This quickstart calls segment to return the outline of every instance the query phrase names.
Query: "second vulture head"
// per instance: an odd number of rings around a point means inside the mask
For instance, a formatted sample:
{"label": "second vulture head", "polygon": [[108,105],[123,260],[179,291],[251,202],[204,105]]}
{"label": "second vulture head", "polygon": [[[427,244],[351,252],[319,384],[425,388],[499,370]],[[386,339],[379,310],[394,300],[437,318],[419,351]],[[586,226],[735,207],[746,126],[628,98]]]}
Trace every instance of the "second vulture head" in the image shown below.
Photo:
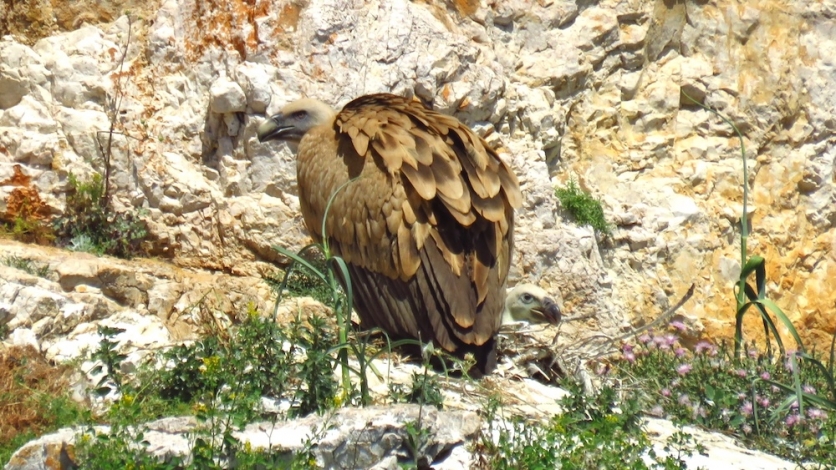
{"label": "second vulture head", "polygon": [[549,323],[558,325],[562,316],[559,305],[540,287],[530,284],[519,284],[508,292],[506,299],[506,304],[502,319],[502,324],[508,324],[523,321],[535,324]]}

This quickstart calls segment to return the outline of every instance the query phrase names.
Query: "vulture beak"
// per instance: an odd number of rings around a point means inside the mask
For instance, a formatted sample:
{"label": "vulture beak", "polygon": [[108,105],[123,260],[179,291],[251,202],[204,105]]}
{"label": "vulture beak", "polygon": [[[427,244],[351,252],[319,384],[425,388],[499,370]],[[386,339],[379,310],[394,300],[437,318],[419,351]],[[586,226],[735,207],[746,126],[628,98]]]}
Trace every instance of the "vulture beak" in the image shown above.
{"label": "vulture beak", "polygon": [[548,322],[554,325],[558,324],[561,321],[562,315],[560,308],[554,301],[554,300],[548,297],[545,297],[542,302],[543,308],[541,312]]}
{"label": "vulture beak", "polygon": [[263,121],[257,130],[257,135],[260,142],[265,142],[271,140],[281,140],[298,142],[301,138],[304,132],[287,120],[284,114],[278,113]]}

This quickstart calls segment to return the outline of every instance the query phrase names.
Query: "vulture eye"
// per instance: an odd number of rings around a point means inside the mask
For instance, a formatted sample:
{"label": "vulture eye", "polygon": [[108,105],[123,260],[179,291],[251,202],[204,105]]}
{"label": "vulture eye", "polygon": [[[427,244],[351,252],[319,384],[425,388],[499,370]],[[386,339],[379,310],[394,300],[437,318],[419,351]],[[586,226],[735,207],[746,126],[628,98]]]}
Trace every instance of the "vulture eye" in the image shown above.
{"label": "vulture eye", "polygon": [[530,294],[529,293],[525,293],[523,294],[522,294],[520,298],[521,298],[522,302],[527,303],[531,303],[534,301],[534,297]]}
{"label": "vulture eye", "polygon": [[300,111],[296,111],[291,114],[291,117],[296,120],[301,120],[307,118],[308,114],[308,112],[304,110],[298,110]]}

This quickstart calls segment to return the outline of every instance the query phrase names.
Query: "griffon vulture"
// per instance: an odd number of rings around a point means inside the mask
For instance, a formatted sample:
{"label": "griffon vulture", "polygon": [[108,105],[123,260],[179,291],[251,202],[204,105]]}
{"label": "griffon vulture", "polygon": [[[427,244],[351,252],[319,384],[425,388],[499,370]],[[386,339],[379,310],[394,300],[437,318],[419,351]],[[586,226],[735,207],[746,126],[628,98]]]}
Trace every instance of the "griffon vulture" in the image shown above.
{"label": "griffon vulture", "polygon": [[[337,113],[319,100],[304,99],[291,103],[258,127],[259,141],[280,140],[297,143],[297,178],[301,210],[309,232],[318,243],[327,235],[330,250],[347,262],[354,292],[354,306],[364,328],[379,327],[394,338],[412,338],[431,342],[460,357],[472,351],[477,361],[473,376],[490,373],[496,364],[495,340],[505,303],[505,286],[513,245],[514,209],[522,205],[519,184],[514,172],[483,139],[454,117],[435,112],[417,102],[392,94],[375,94],[356,98]],[[326,216],[326,206],[333,195],[333,202]]]}
{"label": "griffon vulture", "polygon": [[512,324],[518,322],[526,322],[534,324],[541,324],[546,323],[555,324],[559,323],[562,317],[560,306],[550,297],[546,291],[536,285],[528,284],[519,284],[508,292],[502,319],[502,324]]}

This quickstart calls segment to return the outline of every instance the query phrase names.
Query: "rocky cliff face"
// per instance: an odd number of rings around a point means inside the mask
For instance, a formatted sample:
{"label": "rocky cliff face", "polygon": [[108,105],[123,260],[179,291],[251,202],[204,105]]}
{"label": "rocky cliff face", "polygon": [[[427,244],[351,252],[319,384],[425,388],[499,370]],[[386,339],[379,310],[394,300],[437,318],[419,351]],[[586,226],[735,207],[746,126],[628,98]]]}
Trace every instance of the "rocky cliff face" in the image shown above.
{"label": "rocky cliff face", "polygon": [[[750,185],[751,251],[767,258],[769,296],[782,306],[811,343],[825,344],[836,329],[836,146],[833,138],[836,79],[830,52],[836,48],[836,5],[827,2],[725,1],[685,2],[615,1],[476,1],[234,0],[131,2],[51,2],[31,0],[7,6],[0,55],[0,213],[11,214],[22,191],[40,202],[44,216],[61,215],[69,172],[83,176],[102,171],[101,141],[114,122],[111,182],[118,206],[145,208],[157,253],[179,266],[253,277],[269,263],[283,262],[271,246],[301,247],[308,242],[296,199],[294,157],[286,145],[258,143],[254,131],[261,120],[292,99],[313,95],[337,107],[360,94],[387,91],[416,97],[467,122],[503,150],[519,175],[526,203],[518,213],[517,250],[511,277],[562,291],[568,314],[597,314],[582,328],[614,332],[636,318],[653,318],[694,282],[698,292],[681,311],[695,331],[715,338],[731,336],[734,313],[732,286],[740,270],[738,234],[744,180],[738,140],[727,124],[685,99],[682,91],[727,115],[743,133]],[[554,188],[572,178],[602,201],[615,234],[602,244],[589,228],[575,228],[554,197]]]}

